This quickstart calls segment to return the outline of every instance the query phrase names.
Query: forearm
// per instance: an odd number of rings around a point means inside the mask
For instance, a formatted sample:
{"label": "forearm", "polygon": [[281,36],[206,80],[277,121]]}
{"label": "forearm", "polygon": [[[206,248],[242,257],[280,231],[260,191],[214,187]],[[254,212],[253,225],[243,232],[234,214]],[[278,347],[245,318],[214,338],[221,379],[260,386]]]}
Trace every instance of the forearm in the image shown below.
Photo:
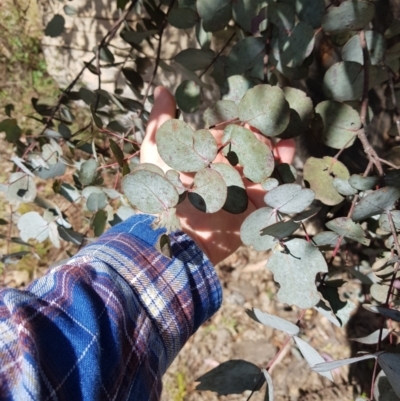
{"label": "forearm", "polygon": [[45,399],[53,394],[59,399],[90,400],[107,398],[145,400],[158,400],[161,389],[161,376],[190,336],[207,319],[218,309],[221,301],[221,289],[213,267],[204,255],[189,237],[179,232],[171,236],[172,259],[167,258],[153,247],[162,232],[150,229],[151,216],[138,215],[111,229],[95,243],[88,246],[66,264],[55,269],[29,287],[28,291],[4,290],[1,295],[0,316],[3,329],[0,334],[2,365],[0,376],[1,398],[28,399],[24,394],[30,386],[33,399]]}

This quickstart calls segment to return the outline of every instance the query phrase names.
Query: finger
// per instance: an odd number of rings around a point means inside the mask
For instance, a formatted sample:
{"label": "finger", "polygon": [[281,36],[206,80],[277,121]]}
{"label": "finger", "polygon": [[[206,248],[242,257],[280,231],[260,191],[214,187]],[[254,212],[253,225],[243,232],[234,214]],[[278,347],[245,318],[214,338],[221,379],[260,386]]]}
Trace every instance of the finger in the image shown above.
{"label": "finger", "polygon": [[274,149],[274,155],[278,162],[291,164],[293,161],[295,153],[296,145],[294,140],[292,139],[284,139],[279,141],[276,145]]}
{"label": "finger", "polygon": [[[149,117],[149,121],[147,125],[145,137],[141,146],[140,159],[141,163],[151,163],[160,164],[161,160],[159,156],[155,140],[157,131],[164,122],[175,117],[175,110],[176,106],[174,98],[166,88],[162,87],[157,87],[154,92],[154,96],[155,102]],[[166,166],[159,166],[162,168]]]}

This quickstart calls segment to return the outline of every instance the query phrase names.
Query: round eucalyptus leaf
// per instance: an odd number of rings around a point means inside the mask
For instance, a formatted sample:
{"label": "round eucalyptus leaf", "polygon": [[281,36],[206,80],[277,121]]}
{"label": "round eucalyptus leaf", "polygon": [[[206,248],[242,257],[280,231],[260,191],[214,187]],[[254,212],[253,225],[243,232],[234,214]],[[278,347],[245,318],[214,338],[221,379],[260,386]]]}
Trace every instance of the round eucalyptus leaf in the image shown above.
{"label": "round eucalyptus leaf", "polygon": [[242,213],[246,211],[248,206],[248,198],[246,189],[238,171],[235,168],[228,164],[222,163],[212,163],[211,168],[219,173],[223,178],[227,186],[227,197],[222,209],[234,214]]}
{"label": "round eucalyptus leaf", "polygon": [[244,168],[243,173],[247,178],[256,183],[259,183],[266,180],[272,173],[274,166],[274,160],[273,155],[269,147],[265,144],[256,139],[253,132],[243,127],[235,125],[229,125],[225,128],[222,142],[225,143],[230,142],[229,146],[226,146],[223,151],[226,157],[230,153],[237,154],[238,162]]}
{"label": "round eucalyptus leaf", "polygon": [[108,203],[107,200],[106,194],[103,192],[99,193],[91,193],[87,199],[87,201],[86,205],[88,210],[93,213],[105,208]]}
{"label": "round eucalyptus leaf", "polygon": [[191,71],[203,70],[207,68],[211,63],[214,60],[215,54],[212,50],[207,50],[191,48],[183,50],[174,57],[174,60],[186,68]]}
{"label": "round eucalyptus leaf", "polygon": [[43,167],[39,167],[34,170],[34,174],[41,178],[41,179],[46,180],[64,175],[66,171],[66,167],[67,167],[65,162],[61,160],[59,160],[54,164],[47,167],[49,168]]}
{"label": "round eucalyptus leaf", "polygon": [[203,21],[203,27],[206,32],[213,32],[224,29],[230,20],[232,16],[232,2],[229,0],[203,0],[196,2],[197,10],[199,14]]}
{"label": "round eucalyptus leaf", "polygon": [[262,236],[267,235],[271,236],[275,238],[282,239],[291,235],[300,227],[300,223],[292,221],[293,220],[289,220],[287,221],[281,221],[271,225],[261,230],[261,234]]}
{"label": "round eucalyptus leaf", "polygon": [[270,225],[276,223],[277,220],[276,213],[272,208],[266,207],[262,207],[253,212],[246,218],[242,224],[240,231],[240,235],[241,239],[244,244],[249,246],[253,246],[255,250],[260,251],[264,251],[268,250],[272,248],[276,242],[275,238],[271,236],[267,235],[261,236],[261,230]]}
{"label": "round eucalyptus leaf", "polygon": [[141,163],[135,167],[134,171],[143,170],[145,170],[153,172],[158,174],[162,176],[164,176],[164,171],[158,166],[154,164],[150,163]]}
{"label": "round eucalyptus leaf", "polygon": [[[328,246],[330,248],[335,248],[337,245],[340,238],[340,235],[334,232],[330,231],[324,231],[315,235],[312,239],[313,244],[317,246],[322,247]],[[342,245],[346,242],[342,241],[341,243]]]}
{"label": "round eucalyptus leaf", "polygon": [[71,16],[75,15],[78,11],[76,8],[69,5],[65,5],[63,8],[64,13],[69,16]]}
{"label": "round eucalyptus leaf", "polygon": [[268,21],[272,23],[279,28],[286,31],[290,31],[293,29],[295,21],[295,10],[292,4],[280,3],[271,2],[268,6],[267,10]]}
{"label": "round eucalyptus leaf", "polygon": [[207,130],[210,126],[211,127],[224,122],[228,122],[238,117],[238,108],[235,102],[231,100],[219,100],[212,106],[206,109],[203,115]]}
{"label": "round eucalyptus leaf", "polygon": [[363,66],[361,64],[349,61],[343,61],[334,64],[329,68],[325,74],[323,82],[323,88],[327,97],[338,101],[342,101],[357,100],[361,97],[363,92],[364,72]]}
{"label": "round eucalyptus leaf", "polygon": [[306,209],[311,204],[315,197],[314,191],[310,189],[304,188],[297,184],[284,184],[272,190],[265,195],[264,200],[267,205],[280,212],[286,214],[299,213]]}
{"label": "round eucalyptus leaf", "polygon": [[277,179],[273,178],[268,178],[263,182],[261,184],[264,190],[269,191],[275,188],[279,185],[279,181]]}
{"label": "round eucalyptus leaf", "polygon": [[221,92],[221,96],[223,100],[231,100],[235,102],[235,103],[239,103],[244,95],[250,88],[254,87],[255,83],[249,79],[244,77],[240,75],[232,75],[225,80],[221,86],[220,90]]}
{"label": "round eucalyptus leaf", "polygon": [[156,213],[160,213],[164,210],[175,207],[179,200],[179,195],[173,184],[168,181],[167,179],[160,175],[151,171],[145,170],[138,170],[124,176],[122,180],[122,188],[130,203],[135,206],[143,212],[152,214]]}
{"label": "round eucalyptus leaf", "polygon": [[208,168],[206,168],[197,172],[194,178],[194,187],[189,191],[188,196],[189,201],[199,210],[208,213],[214,213],[220,210],[225,204],[227,197],[227,186],[222,176],[218,172]]}
{"label": "round eucalyptus leaf", "polygon": [[37,240],[38,242],[42,242],[48,238],[49,232],[48,227],[48,223],[39,213],[35,212],[29,212],[24,214],[19,218],[17,226],[20,231],[20,236],[22,240],[26,242],[31,238]]}
{"label": "round eucalyptus leaf", "polygon": [[79,180],[84,186],[92,184],[96,179],[98,175],[97,171],[98,165],[97,161],[94,159],[89,159],[81,165],[78,175],[79,176]]}
{"label": "round eucalyptus leaf", "polygon": [[350,31],[357,31],[365,28],[371,21],[374,16],[375,11],[375,7],[374,3],[367,0],[347,0],[340,4],[339,7],[330,7],[322,19],[322,27],[325,32],[332,35],[334,34],[338,34]]}
{"label": "round eucalyptus leaf", "polygon": [[36,197],[37,191],[35,183],[32,177],[22,172],[17,172],[11,174],[9,178],[9,184],[7,190],[6,197],[9,202],[13,203],[17,202],[28,203],[33,202]]}
{"label": "round eucalyptus leaf", "polygon": [[331,157],[326,156],[321,159],[312,157],[308,158],[304,166],[304,180],[308,182],[311,188],[315,193],[315,198],[327,205],[333,206],[338,204],[343,201],[344,198],[339,194],[333,184],[333,179],[336,177],[346,179],[348,179],[350,175],[345,165],[339,161]]}
{"label": "round eucalyptus leaf", "polygon": [[63,16],[57,14],[53,16],[53,17],[49,22],[46,27],[44,33],[47,36],[51,37],[55,37],[59,36],[63,33],[65,24],[65,20]]}
{"label": "round eucalyptus leaf", "polygon": [[379,182],[379,177],[377,176],[372,176],[364,177],[360,175],[357,174],[353,174],[348,180],[350,185],[354,188],[360,191],[367,191],[365,190],[373,189]]}
{"label": "round eucalyptus leaf", "polygon": [[165,122],[158,130],[156,136],[156,141],[161,158],[172,168],[182,172],[196,172],[208,166],[216,157],[218,148],[215,139],[209,131],[205,130],[201,130],[194,132],[189,125],[182,121],[174,119]]}
{"label": "round eucalyptus leaf", "polygon": [[261,9],[272,1],[268,1],[263,0],[259,1],[249,0],[241,0],[232,2],[233,6],[232,11],[233,18],[245,32],[253,32],[252,25],[253,21],[258,15]]}
{"label": "round eucalyptus leaf", "polygon": [[178,106],[183,112],[190,113],[196,112],[200,104],[201,96],[201,91],[200,86],[193,81],[188,80],[184,80],[177,88],[175,94],[176,101]]}
{"label": "round eucalyptus leaf", "polygon": [[59,158],[63,153],[61,146],[53,139],[51,137],[50,142],[50,143],[43,145],[42,150],[42,157],[49,165],[53,165],[57,163]]}
{"label": "round eucalyptus leaf", "polygon": [[354,195],[358,193],[358,192],[355,188],[351,186],[348,179],[341,178],[337,177],[336,176],[333,180],[333,185],[335,188],[341,195],[348,196]]}
{"label": "round eucalyptus leaf", "polygon": [[400,197],[400,188],[390,187],[384,187],[370,193],[361,199],[359,203],[355,206],[352,218],[355,221],[362,220],[391,210],[396,202]]}
{"label": "round eucalyptus leaf", "polygon": [[[386,50],[386,42],[384,37],[380,33],[373,31],[365,31],[365,37],[370,58],[370,63],[373,65],[379,64],[382,60]],[[356,62],[362,65],[364,64],[364,59],[359,36],[355,34],[345,45],[342,49],[342,57],[343,61],[351,61]]]}
{"label": "round eucalyptus leaf", "polygon": [[340,217],[325,223],[326,227],[335,232],[341,236],[354,240],[366,246],[370,246],[370,240],[366,238],[365,233],[361,226],[350,219],[352,218],[344,217]]}
{"label": "round eucalyptus leaf", "polygon": [[324,0],[295,0],[295,5],[296,13],[300,21],[304,21],[308,23],[315,29],[319,28],[321,25],[322,16],[324,15],[325,11],[325,4]]}
{"label": "round eucalyptus leaf", "polygon": [[379,225],[381,229],[387,232],[391,232],[391,228],[389,220],[388,213],[390,213],[396,231],[400,231],[400,211],[398,210],[393,210],[385,213],[380,216],[379,221]]}
{"label": "round eucalyptus leaf", "polygon": [[304,91],[295,88],[289,87],[284,87],[283,92],[286,99],[289,104],[289,107],[297,112],[299,117],[301,121],[306,128],[308,126],[312,118],[313,114],[313,104],[311,99],[307,95]]}
{"label": "round eucalyptus leaf", "polygon": [[320,115],[324,126],[322,140],[324,144],[333,148],[338,149],[346,148],[352,145],[356,139],[357,133],[361,127],[361,120],[358,112],[351,107],[343,103],[332,101],[323,101],[316,106],[315,111],[316,114]]}
{"label": "round eucalyptus leaf", "polygon": [[179,195],[181,195],[186,191],[186,187],[185,187],[180,179],[180,175],[178,171],[174,170],[168,170],[165,174],[165,176],[175,187],[178,192]]}
{"label": "round eucalyptus leaf", "polygon": [[234,45],[226,59],[226,67],[225,72],[227,77],[234,75],[244,75],[249,78],[256,78],[262,80],[264,77],[264,67],[265,41],[261,38],[251,37],[247,37],[240,40]]}
{"label": "round eucalyptus leaf", "polygon": [[195,26],[199,18],[199,17],[196,11],[190,8],[182,7],[172,8],[168,16],[168,22],[173,26],[179,29],[189,29]]}
{"label": "round eucalyptus leaf", "polygon": [[213,36],[211,32],[206,32],[203,26],[203,20],[201,20],[197,22],[196,27],[196,35],[197,41],[202,49],[204,50],[208,50],[210,48],[212,37]]}
{"label": "round eucalyptus leaf", "polygon": [[241,121],[250,125],[260,130],[260,132],[266,136],[276,136],[283,132],[289,123],[290,117],[290,110],[289,105],[285,98],[283,91],[276,86],[272,86],[263,84],[248,90],[242,99],[239,104],[239,117]]}
{"label": "round eucalyptus leaf", "polygon": [[315,283],[317,273],[321,273],[328,272],[327,264],[324,257],[317,247],[312,245],[305,240],[296,238],[285,242],[283,249],[279,246],[275,247],[272,254],[267,263],[267,268],[273,272],[274,276],[274,280],[280,284],[280,288],[277,295],[280,302],[295,305],[302,309],[312,308],[321,300]]}

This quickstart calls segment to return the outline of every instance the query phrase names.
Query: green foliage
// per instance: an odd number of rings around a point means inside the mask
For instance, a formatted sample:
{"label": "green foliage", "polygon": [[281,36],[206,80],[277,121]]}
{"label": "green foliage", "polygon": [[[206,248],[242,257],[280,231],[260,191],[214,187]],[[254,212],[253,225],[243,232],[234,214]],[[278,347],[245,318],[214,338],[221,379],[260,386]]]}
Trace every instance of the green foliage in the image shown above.
{"label": "green foliage", "polygon": [[[15,116],[12,99],[8,100],[0,129],[14,154],[10,158],[11,173],[0,187],[8,203],[23,214],[0,222],[16,226],[20,236],[5,236],[8,241],[26,248],[49,239],[56,248],[64,241],[80,248],[90,236],[100,236],[108,227],[140,211],[158,215],[157,224],[166,227],[169,232],[179,228],[179,203],[188,201],[200,211],[230,218],[229,214],[248,213],[240,229],[241,242],[260,251],[271,251],[267,266],[280,286],[278,301],[303,309],[313,308],[338,327],[344,327],[356,305],[338,296],[344,281],[331,279],[338,270],[333,261],[339,258],[348,280],[360,280],[374,303],[369,309],[395,321],[400,321],[395,307],[398,297],[394,284],[398,278],[400,252],[399,171],[398,162],[388,161],[372,149],[372,121],[379,107],[368,107],[369,99],[383,97],[387,113],[398,125],[400,93],[399,81],[400,31],[398,21],[390,21],[383,27],[375,22],[375,4],[367,0],[347,0],[331,4],[326,8],[323,0],[240,0],[155,1],[131,2],[121,0],[116,4],[123,15],[93,50],[93,59],[81,66],[97,76],[98,89],[78,88],[79,76],[55,100],[36,95],[32,100],[34,129],[26,128],[24,120]],[[372,357],[380,364],[395,393],[400,396],[398,354],[389,352],[325,363],[321,355],[300,337],[298,325],[253,308],[248,317],[262,324],[284,332],[291,337],[311,368],[332,381],[329,370]],[[166,171],[152,164],[138,164],[138,156],[153,100],[150,94],[156,78],[166,71],[179,77],[175,93],[178,108],[185,115],[165,122],[157,131],[155,141]],[[273,379],[267,370],[241,360],[225,362],[200,378],[199,390],[212,390],[222,395],[258,389],[267,380],[269,400],[273,399]],[[294,137],[314,146],[304,158],[304,164],[278,164],[266,140],[273,143]],[[167,25],[197,40],[195,44],[166,58],[162,55]],[[50,19],[43,33],[53,38],[63,34],[66,19],[79,14],[79,10],[65,3]],[[119,69],[118,77],[132,90],[132,98],[122,97],[119,88],[113,94],[102,88],[102,72],[109,68]],[[360,343],[378,344],[379,351],[385,350],[381,339],[388,333],[382,325],[379,333],[357,339]],[[325,229],[309,236],[307,221],[322,211]],[[67,216],[69,206],[79,209],[86,229],[73,228]],[[344,256],[356,248],[367,269],[357,266],[348,267]],[[191,126],[183,119],[200,110],[206,127]],[[9,252],[0,259],[6,264],[14,263],[30,251]],[[116,32],[128,49],[123,60],[112,40]],[[254,204],[252,195],[256,183],[267,192]],[[54,202],[45,201],[44,182],[54,191]],[[76,117],[80,110],[75,101],[88,106],[83,122]],[[397,142],[392,138],[398,134],[394,125],[389,139],[385,137],[389,150]],[[324,64],[325,50],[321,43],[326,43],[334,57]],[[221,97],[210,100],[210,90],[216,85]],[[360,149],[351,159],[342,156],[353,149]],[[136,23],[128,22],[134,13]],[[159,243],[159,249],[165,249],[166,243]]]}

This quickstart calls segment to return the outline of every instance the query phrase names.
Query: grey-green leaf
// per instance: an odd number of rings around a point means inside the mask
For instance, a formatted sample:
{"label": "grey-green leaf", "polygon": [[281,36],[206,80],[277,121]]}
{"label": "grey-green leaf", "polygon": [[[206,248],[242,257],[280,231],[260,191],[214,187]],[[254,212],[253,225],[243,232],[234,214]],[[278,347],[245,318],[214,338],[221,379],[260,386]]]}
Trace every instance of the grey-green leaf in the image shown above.
{"label": "grey-green leaf", "polygon": [[295,213],[299,213],[306,209],[311,204],[315,197],[315,194],[313,190],[307,188],[303,188],[297,184],[284,184],[272,190],[265,195],[264,200],[266,204],[282,213],[290,214]]}
{"label": "grey-green leaf", "polygon": [[58,14],[57,14],[53,16],[53,17],[49,22],[46,27],[44,33],[47,36],[52,37],[56,37],[62,34],[63,30],[64,32],[65,21],[64,17]]}
{"label": "grey-green leaf", "polygon": [[171,167],[181,172],[197,172],[210,164],[215,158],[218,150],[216,141],[210,132],[206,130],[201,130],[194,132],[189,125],[182,121],[174,119],[166,122],[158,129],[156,136],[156,141],[161,158]]}
{"label": "grey-green leaf", "polygon": [[392,211],[388,211],[380,216],[379,221],[379,225],[381,229],[387,232],[391,232],[391,226],[389,220],[388,214],[390,214],[396,231],[400,231],[400,210],[394,210]]}
{"label": "grey-green leaf", "polygon": [[190,8],[184,7],[179,7],[175,8],[172,8],[168,16],[168,22],[173,26],[179,29],[189,29],[195,26],[197,21],[198,21],[199,17],[196,11]]}
{"label": "grey-green leaf", "polygon": [[269,225],[274,224],[277,220],[276,216],[276,212],[271,208],[267,207],[262,207],[253,212],[246,218],[242,224],[240,231],[240,235],[242,242],[246,245],[253,246],[255,250],[259,251],[263,251],[271,249],[275,243],[275,238],[267,235],[263,236],[262,237],[260,231]]}
{"label": "grey-green leaf", "polygon": [[364,29],[372,19],[374,15],[375,9],[374,3],[367,0],[348,0],[341,3],[339,7],[330,7],[322,20],[322,27],[325,32],[332,35],[337,34]]}
{"label": "grey-green leaf", "polygon": [[375,176],[370,176],[364,177],[360,175],[356,174],[353,174],[348,180],[350,185],[354,188],[360,191],[365,191],[373,188],[377,185],[379,181],[379,177]]}
{"label": "grey-green leaf", "polygon": [[130,203],[140,209],[142,212],[154,214],[170,208],[175,207],[179,200],[179,195],[174,185],[161,175],[147,170],[137,170],[130,174],[125,175],[122,180],[122,188]]}
{"label": "grey-green leaf", "polygon": [[[379,329],[377,330],[376,330],[372,333],[366,336],[357,338],[349,338],[349,340],[358,342],[364,344],[377,344],[381,335],[381,330]],[[381,339],[384,340],[389,334],[390,332],[391,331],[383,327],[382,331],[382,335]]]}
{"label": "grey-green leaf", "polygon": [[272,2],[268,5],[267,12],[268,20],[279,28],[283,30],[289,31],[293,28],[295,21],[295,9],[291,4]]}
{"label": "grey-green leaf", "polygon": [[201,91],[200,87],[196,82],[188,80],[184,80],[177,88],[175,94],[176,101],[178,106],[183,112],[190,113],[196,112],[200,104],[201,96]]}
{"label": "grey-green leaf", "polygon": [[274,274],[274,280],[280,284],[280,288],[278,292],[278,299],[280,302],[298,306],[300,308],[305,309],[313,307],[321,300],[315,284],[316,274],[320,272],[327,272],[328,270],[326,262],[321,252],[314,246],[304,240],[296,238],[286,242],[284,248],[278,247],[273,249],[273,253],[267,263],[267,268],[271,270]]}
{"label": "grey-green leaf", "polygon": [[251,80],[241,75],[232,75],[227,78],[223,83],[220,88],[222,100],[231,100],[235,102],[235,103],[239,103],[244,95],[250,88],[254,87],[255,83]]}
{"label": "grey-green leaf", "polygon": [[276,86],[272,86],[263,84],[248,90],[242,99],[239,104],[239,116],[240,120],[260,130],[260,132],[266,136],[276,136],[283,132],[289,123],[290,115],[290,110],[289,105],[282,90]]}
{"label": "grey-green leaf", "polygon": [[249,317],[256,321],[268,327],[275,329],[280,330],[292,336],[298,335],[300,330],[298,326],[280,317],[263,312],[256,308],[251,309],[253,310],[247,310],[246,312]]}
{"label": "grey-green leaf", "polygon": [[400,397],[400,354],[396,353],[384,352],[378,356],[378,362],[381,367],[385,373],[388,380],[397,396]]}
{"label": "grey-green leaf", "polygon": [[97,211],[105,208],[108,202],[107,201],[106,193],[102,192],[100,193],[91,193],[88,198],[87,201],[87,209],[91,212],[97,212]]}
{"label": "grey-green leaf", "polygon": [[88,160],[82,164],[78,174],[79,178],[79,180],[84,186],[92,184],[98,176],[97,172],[98,164],[96,160],[94,159],[90,159]]}
{"label": "grey-green leaf", "polygon": [[395,203],[400,197],[400,188],[390,187],[384,187],[367,195],[361,199],[359,203],[355,206],[354,211],[352,218],[355,221],[362,220],[375,215],[383,213],[392,209]]}
{"label": "grey-green leaf", "polygon": [[325,12],[325,4],[324,0],[296,0],[295,3],[296,15],[297,13],[299,20],[307,22],[315,29],[321,27],[321,21],[322,17]]}
{"label": "grey-green leaf", "polygon": [[206,32],[214,32],[223,29],[227,25],[230,20],[232,16],[232,2],[229,0],[203,0],[196,2],[197,10],[200,16],[203,20],[203,27]]}
{"label": "grey-green leaf", "polygon": [[226,156],[229,152],[233,152],[237,155],[239,164],[244,167],[243,174],[249,179],[254,182],[259,183],[267,179],[272,173],[274,165],[274,160],[273,155],[269,147],[265,144],[259,141],[249,129],[235,125],[229,125],[224,129],[223,143],[230,141],[230,145],[225,147],[223,152]]}
{"label": "grey-green leaf", "polygon": [[281,221],[271,225],[261,230],[261,234],[262,236],[267,235],[272,236],[279,239],[282,239],[289,236],[295,232],[300,226],[300,223],[292,221],[293,220],[290,220],[286,221]]}
{"label": "grey-green leaf", "polygon": [[234,101],[230,100],[219,100],[212,106],[206,109],[203,115],[203,118],[205,122],[207,129],[211,127],[221,123],[228,122],[238,117],[238,108]]}
{"label": "grey-green leaf", "polygon": [[247,210],[248,204],[248,198],[246,190],[243,182],[238,171],[235,168],[228,164],[222,163],[212,163],[211,168],[219,173],[223,178],[227,186],[227,197],[225,202],[222,208],[227,211],[231,213],[236,214],[242,213]]}
{"label": "grey-green leaf", "polygon": [[334,100],[341,101],[359,100],[361,98],[363,90],[364,74],[364,69],[362,65],[358,63],[350,61],[342,61],[334,64],[329,68],[325,74],[323,82],[323,88],[327,97]]}
{"label": "grey-green leaf", "polygon": [[232,10],[232,14],[234,19],[245,32],[253,32],[252,25],[253,21],[258,15],[261,9],[262,8],[272,1],[256,0],[258,1],[250,0],[238,0],[232,2],[233,6]]}
{"label": "grey-green leaf", "polygon": [[340,217],[326,223],[326,227],[340,235],[353,240],[359,242],[364,245],[369,246],[370,240],[366,238],[365,233],[360,224],[353,222],[350,218],[346,217]]}
{"label": "grey-green leaf", "polygon": [[341,178],[337,177],[336,176],[333,180],[333,185],[336,190],[341,194],[345,196],[349,196],[357,194],[358,192],[355,188],[351,186],[348,179]]}
{"label": "grey-green leaf", "polygon": [[333,148],[338,149],[351,146],[354,142],[356,138],[358,130],[361,128],[361,120],[357,111],[352,108],[352,107],[342,103],[330,100],[321,102],[317,105],[315,110],[316,114],[320,115],[324,126],[322,140],[324,144]]}
{"label": "grey-green leaf", "polygon": [[48,238],[48,224],[46,220],[37,212],[32,211],[24,214],[19,218],[17,226],[20,231],[20,236],[23,241],[27,241],[32,238],[38,241],[38,242],[42,242]]}
{"label": "grey-green leaf", "polygon": [[[340,237],[340,235],[334,232],[330,231],[324,231],[315,235],[312,240],[315,245],[323,247],[327,246],[334,249],[337,244]],[[344,242],[345,241],[340,242],[343,244]]]}
{"label": "grey-green leaf", "polygon": [[33,202],[36,196],[37,192],[36,186],[33,178],[29,176],[22,172],[11,173],[9,180],[9,183],[6,196],[9,201],[13,203],[16,202],[28,203]]}
{"label": "grey-green leaf", "polygon": [[107,221],[107,212],[104,210],[99,210],[95,214],[91,225],[94,231],[94,235],[95,237],[99,237],[104,232]]}
{"label": "grey-green leaf", "polygon": [[197,172],[194,178],[194,187],[189,191],[188,196],[189,201],[199,210],[208,213],[214,213],[222,209],[227,198],[227,186],[222,176],[218,172],[208,168],[206,168]]}
{"label": "grey-green leaf", "polygon": [[189,70],[192,71],[202,70],[208,67],[215,57],[215,53],[211,50],[206,50],[200,49],[191,48],[183,50],[174,57],[174,60]]}

